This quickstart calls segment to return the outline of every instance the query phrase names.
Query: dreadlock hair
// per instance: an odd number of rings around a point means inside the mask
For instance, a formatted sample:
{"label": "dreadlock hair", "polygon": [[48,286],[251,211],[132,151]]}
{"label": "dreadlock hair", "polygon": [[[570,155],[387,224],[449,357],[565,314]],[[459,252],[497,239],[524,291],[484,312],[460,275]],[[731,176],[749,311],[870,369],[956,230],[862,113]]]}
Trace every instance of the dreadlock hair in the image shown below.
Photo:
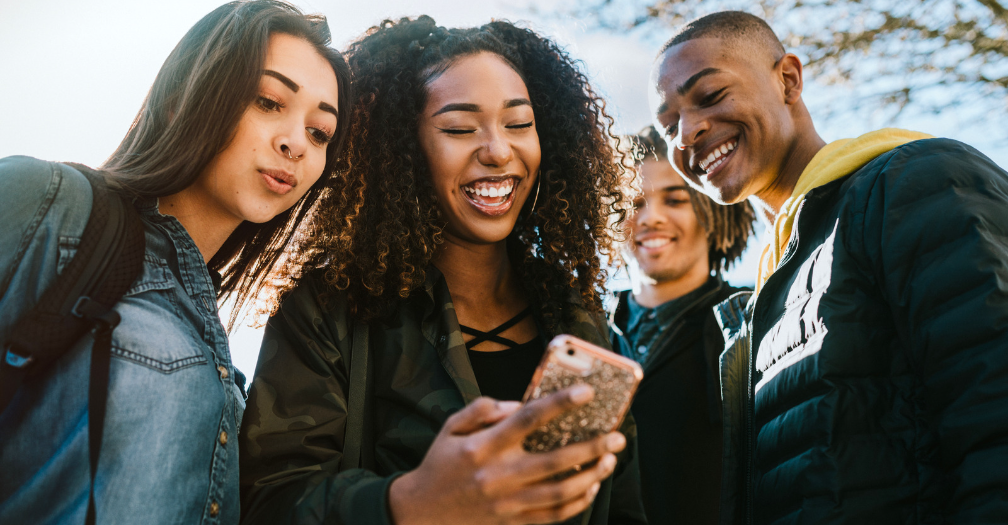
{"label": "dreadlock hair", "polygon": [[[708,258],[710,268],[719,274],[737,260],[745,249],[749,237],[754,231],[755,211],[748,201],[744,201],[729,205],[720,205],[688,184],[687,190],[694,212],[707,233],[709,249]],[[645,160],[668,161],[668,152],[666,142],[652,124],[629,138],[632,148],[632,155],[635,165],[639,167]]]}
{"label": "dreadlock hair", "polygon": [[508,255],[531,303],[536,307],[549,332],[556,329],[574,289],[587,308],[601,312],[600,296],[606,275],[600,264],[600,254],[615,260],[619,250],[618,229],[630,204],[620,185],[628,167],[615,160],[613,120],[577,65],[561,47],[531,31],[500,20],[475,28],[443,28],[427,15],[413,19],[385,20],[350,45],[346,53],[353,77],[355,98],[350,115],[351,125],[346,152],[340,159],[335,175],[337,191],[324,195],[291,256],[286,277],[294,283],[299,267],[309,271],[318,267],[328,288],[346,296],[348,313],[364,321],[379,317],[423,285],[434,253],[443,241],[444,222],[431,181],[430,170],[418,138],[418,118],[426,104],[427,84],[461,58],[484,52],[494,53],[511,66],[525,82],[532,106],[542,153],[537,202],[527,199],[506,242]]}

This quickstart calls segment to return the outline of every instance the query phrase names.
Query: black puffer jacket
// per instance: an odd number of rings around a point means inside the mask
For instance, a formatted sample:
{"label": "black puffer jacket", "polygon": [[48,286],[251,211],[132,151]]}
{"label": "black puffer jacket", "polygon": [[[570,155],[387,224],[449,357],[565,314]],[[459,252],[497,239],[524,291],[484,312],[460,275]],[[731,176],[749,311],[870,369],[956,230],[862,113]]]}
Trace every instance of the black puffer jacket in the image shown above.
{"label": "black puffer jacket", "polygon": [[[949,140],[935,139],[912,142],[880,156],[852,175],[809,192],[796,220],[796,231],[780,265],[750,308],[753,313],[750,323],[739,322],[738,304],[718,307],[731,345],[721,359],[727,458],[723,494],[723,523],[827,524],[1008,523],[1008,174],[967,145]],[[750,360],[748,337],[755,350]]]}
{"label": "black puffer jacket", "polygon": [[[722,454],[721,404],[718,374],[718,358],[724,347],[723,337],[714,316],[713,307],[726,298],[745,289],[732,287],[717,277],[711,277],[704,285],[682,298],[688,302],[662,330],[649,351],[644,366],[644,378],[634,399],[632,413],[637,424],[642,497],[648,523],[701,525],[717,523]],[[619,293],[609,321],[613,348],[629,358],[634,353],[624,333],[627,323],[629,290]]]}

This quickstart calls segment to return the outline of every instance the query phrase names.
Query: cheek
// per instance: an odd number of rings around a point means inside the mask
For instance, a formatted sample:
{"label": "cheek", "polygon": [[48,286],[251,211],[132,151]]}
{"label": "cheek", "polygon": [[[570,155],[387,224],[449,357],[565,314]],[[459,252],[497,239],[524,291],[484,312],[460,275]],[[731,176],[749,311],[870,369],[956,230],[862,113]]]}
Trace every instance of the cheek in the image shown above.
{"label": "cheek", "polygon": [[542,158],[540,142],[536,133],[530,133],[530,137],[526,140],[518,144],[515,148],[528,170],[530,175],[537,173],[540,166]]}
{"label": "cheek", "polygon": [[685,180],[693,182],[695,184],[697,183],[697,179],[691,177],[685,168],[686,164],[685,153],[677,148],[673,147],[667,151],[672,152],[671,159],[671,163],[676,173]]}

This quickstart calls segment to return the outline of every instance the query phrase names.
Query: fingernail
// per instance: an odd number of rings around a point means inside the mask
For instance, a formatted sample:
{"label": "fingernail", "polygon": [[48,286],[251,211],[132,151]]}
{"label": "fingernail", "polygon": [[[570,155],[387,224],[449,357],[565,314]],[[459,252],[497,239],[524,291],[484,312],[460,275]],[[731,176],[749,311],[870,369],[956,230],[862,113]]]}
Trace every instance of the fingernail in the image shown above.
{"label": "fingernail", "polygon": [[517,401],[498,401],[496,407],[499,411],[508,412],[512,412],[520,408],[523,405]]}
{"label": "fingernail", "polygon": [[606,445],[609,450],[614,452],[622,450],[625,447],[626,441],[625,437],[620,433],[613,433],[608,436],[606,440]]}
{"label": "fingernail", "polygon": [[593,395],[593,391],[592,388],[586,385],[579,385],[574,387],[570,393],[570,399],[574,402],[579,403],[584,402],[590,400]]}
{"label": "fingernail", "polygon": [[608,471],[613,470],[616,464],[616,459],[614,455],[608,454],[602,459],[601,463],[604,469]]}

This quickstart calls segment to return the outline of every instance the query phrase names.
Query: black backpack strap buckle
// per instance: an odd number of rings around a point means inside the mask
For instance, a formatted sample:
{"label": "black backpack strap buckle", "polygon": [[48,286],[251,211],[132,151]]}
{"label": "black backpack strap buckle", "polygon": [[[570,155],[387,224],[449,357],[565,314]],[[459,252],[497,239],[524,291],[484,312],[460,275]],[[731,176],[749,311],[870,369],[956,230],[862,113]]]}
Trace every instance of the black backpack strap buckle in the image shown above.
{"label": "black backpack strap buckle", "polygon": [[80,296],[71,310],[71,314],[79,318],[86,319],[93,319],[98,320],[106,324],[109,328],[113,328],[117,326],[121,320],[119,314],[112,309],[108,308],[87,296]]}
{"label": "black backpack strap buckle", "polygon": [[3,355],[4,353],[3,363],[14,368],[21,369],[25,369],[34,362],[34,359],[31,355],[23,356],[14,352],[10,344],[3,347]]}

